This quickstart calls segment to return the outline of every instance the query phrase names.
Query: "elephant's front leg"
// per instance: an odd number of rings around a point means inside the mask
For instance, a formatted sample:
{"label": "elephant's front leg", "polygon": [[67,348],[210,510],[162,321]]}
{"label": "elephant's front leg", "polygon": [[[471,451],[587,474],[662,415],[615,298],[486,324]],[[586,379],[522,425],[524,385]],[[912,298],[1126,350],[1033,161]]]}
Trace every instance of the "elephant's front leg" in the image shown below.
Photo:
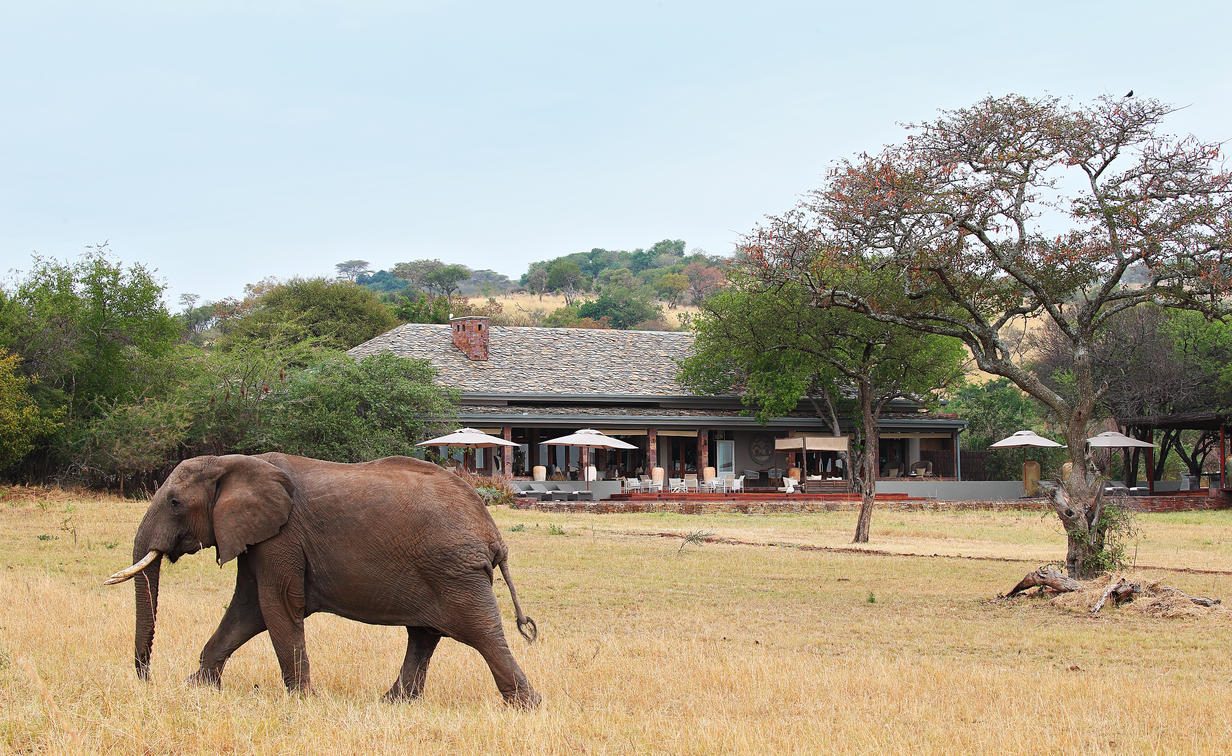
{"label": "elephant's front leg", "polygon": [[200,668],[187,680],[191,683],[220,687],[221,674],[228,659],[239,647],[267,628],[260,608],[256,581],[247,563],[247,559],[242,557],[238,563],[236,584],[233,596],[217,629],[205,645],[200,656]]}
{"label": "elephant's front leg", "polygon": [[421,695],[425,684],[427,671],[430,659],[441,637],[439,633],[426,628],[408,627],[408,645],[406,655],[398,678],[385,696],[386,700],[393,701],[413,699]]}
{"label": "elephant's front leg", "polygon": [[305,602],[302,575],[294,578],[288,577],[285,570],[274,570],[258,562],[256,569],[260,609],[280,666],[283,680],[288,690],[292,692],[311,692],[310,667],[306,649],[304,633]]}

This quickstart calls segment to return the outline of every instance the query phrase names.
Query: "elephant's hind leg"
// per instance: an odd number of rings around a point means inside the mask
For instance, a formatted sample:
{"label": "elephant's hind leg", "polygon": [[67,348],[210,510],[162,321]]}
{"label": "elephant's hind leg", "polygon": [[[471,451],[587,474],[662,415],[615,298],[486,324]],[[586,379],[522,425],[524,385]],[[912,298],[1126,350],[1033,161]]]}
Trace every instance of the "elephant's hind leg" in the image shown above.
{"label": "elephant's hind leg", "polygon": [[385,695],[385,699],[391,701],[407,700],[419,697],[424,688],[429,661],[441,637],[436,631],[419,627],[407,627],[408,635],[408,644],[405,658],[399,676],[391,688]]}
{"label": "elephant's hind leg", "polygon": [[220,687],[221,675],[227,660],[242,645],[253,637],[266,629],[265,621],[260,609],[257,593],[257,584],[245,559],[241,558],[238,565],[235,591],[218,628],[204,646],[200,656],[200,668],[187,680],[191,683]]}
{"label": "elephant's hind leg", "polygon": [[476,584],[471,590],[461,593],[459,602],[454,608],[453,616],[462,620],[456,632],[451,632],[450,636],[476,649],[488,664],[498,688],[507,703],[526,709],[538,707],[541,699],[514,658],[506,642],[498,606],[489,582],[476,580]]}

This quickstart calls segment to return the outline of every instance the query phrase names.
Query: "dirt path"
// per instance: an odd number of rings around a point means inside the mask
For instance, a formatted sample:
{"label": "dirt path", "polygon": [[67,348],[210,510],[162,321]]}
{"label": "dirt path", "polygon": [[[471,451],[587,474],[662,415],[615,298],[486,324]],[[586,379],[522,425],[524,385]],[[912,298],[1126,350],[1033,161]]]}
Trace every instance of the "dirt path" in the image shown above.
{"label": "dirt path", "polygon": [[[867,548],[826,546],[813,544],[786,542],[754,542],[719,536],[705,535],[692,536],[694,541],[727,545],[795,549],[795,550],[876,556],[951,559],[1010,563],[1039,564],[1038,560],[1020,558],[933,553],[897,552]],[[1219,575],[1232,575],[1232,570],[1221,570],[1177,567],[1163,567],[1147,565],[1135,565],[1134,569],[1177,573]],[[610,530],[606,532],[616,535],[636,537],[682,539],[688,534],[669,532],[658,532]]]}

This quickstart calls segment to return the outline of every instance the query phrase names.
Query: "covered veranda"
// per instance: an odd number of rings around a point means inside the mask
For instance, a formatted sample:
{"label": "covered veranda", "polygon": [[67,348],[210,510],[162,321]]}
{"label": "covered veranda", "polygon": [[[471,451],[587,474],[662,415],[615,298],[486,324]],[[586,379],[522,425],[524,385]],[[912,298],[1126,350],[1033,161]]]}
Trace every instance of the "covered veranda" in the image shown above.
{"label": "covered veranda", "polygon": [[[1118,423],[1125,427],[1128,436],[1158,444],[1160,460],[1175,451],[1188,467],[1197,464],[1202,474],[1184,480],[1178,487],[1182,490],[1199,490],[1208,492],[1211,496],[1232,500],[1232,492],[1229,488],[1228,454],[1229,448],[1229,416],[1212,411],[1118,418]],[[1157,482],[1156,470],[1148,450],[1146,461],[1149,494],[1173,487]],[[1136,454],[1127,451],[1125,462],[1127,477],[1126,485],[1132,488],[1136,483],[1137,473]],[[1207,462],[1210,453],[1215,450],[1218,443],[1218,468],[1212,468]],[[1200,435],[1187,441],[1182,434],[1187,431],[1196,431]]]}
{"label": "covered veranda", "polygon": [[[465,424],[515,443],[514,447],[475,451],[474,470],[521,481],[536,478],[584,486],[587,467],[593,466],[594,488],[620,490],[619,478],[660,475],[665,485],[670,478],[742,476],[745,490],[775,491],[793,468],[800,468],[800,481],[816,484],[822,481],[845,491],[849,488],[850,464],[846,457],[849,438],[816,431],[817,419],[805,417],[776,418],[765,425],[737,412],[726,413],[692,408],[624,408],[619,412],[584,412],[571,407],[463,406],[459,419]],[[941,461],[935,476],[958,477],[957,436],[964,424],[952,419],[907,417],[886,424],[882,457],[917,461],[923,456]],[[632,450],[589,449],[544,444],[548,440],[582,429],[590,428],[635,446]],[[776,448],[786,439],[808,437],[807,449],[795,448]]]}

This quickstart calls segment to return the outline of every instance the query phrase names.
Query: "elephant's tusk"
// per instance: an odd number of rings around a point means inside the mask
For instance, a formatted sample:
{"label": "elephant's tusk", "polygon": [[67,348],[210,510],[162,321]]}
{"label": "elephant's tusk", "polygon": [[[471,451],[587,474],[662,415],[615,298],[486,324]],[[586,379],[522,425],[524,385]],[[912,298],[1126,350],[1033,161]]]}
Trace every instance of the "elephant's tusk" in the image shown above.
{"label": "elephant's tusk", "polygon": [[124,582],[130,579],[142,571],[162,555],[157,550],[151,550],[148,554],[139,561],[131,566],[115,573],[103,582],[104,585],[112,585]]}

